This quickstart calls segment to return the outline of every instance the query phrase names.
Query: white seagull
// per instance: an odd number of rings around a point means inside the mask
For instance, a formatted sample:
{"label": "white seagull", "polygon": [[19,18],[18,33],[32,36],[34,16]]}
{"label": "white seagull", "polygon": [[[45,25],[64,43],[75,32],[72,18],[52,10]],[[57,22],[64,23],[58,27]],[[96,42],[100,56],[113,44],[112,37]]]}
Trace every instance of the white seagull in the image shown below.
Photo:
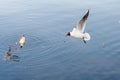
{"label": "white seagull", "polygon": [[89,38],[91,38],[89,34],[84,31],[85,30],[86,22],[87,19],[89,15],[89,10],[87,10],[87,11],[79,22],[77,23],[76,28],[73,28],[72,32],[69,32],[65,35],[67,36],[71,36],[71,37],[83,39],[84,43],[87,43],[85,42],[91,39]]}
{"label": "white seagull", "polygon": [[21,48],[24,46],[25,42],[25,36],[23,36],[25,35],[21,36],[19,41],[20,47]]}

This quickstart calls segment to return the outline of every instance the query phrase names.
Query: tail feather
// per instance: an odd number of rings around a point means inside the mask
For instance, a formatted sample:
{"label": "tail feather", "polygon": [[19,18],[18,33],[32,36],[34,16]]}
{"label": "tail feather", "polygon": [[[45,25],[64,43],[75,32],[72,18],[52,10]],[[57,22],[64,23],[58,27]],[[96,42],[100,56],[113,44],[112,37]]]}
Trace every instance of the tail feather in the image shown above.
{"label": "tail feather", "polygon": [[91,39],[90,35],[87,33],[85,33],[84,40],[87,41]]}

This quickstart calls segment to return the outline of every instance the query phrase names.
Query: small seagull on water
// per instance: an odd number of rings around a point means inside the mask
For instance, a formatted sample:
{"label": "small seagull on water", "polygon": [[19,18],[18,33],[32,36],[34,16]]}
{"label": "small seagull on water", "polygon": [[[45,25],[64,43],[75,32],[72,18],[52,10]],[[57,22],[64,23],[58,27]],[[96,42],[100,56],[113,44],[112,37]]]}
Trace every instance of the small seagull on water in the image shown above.
{"label": "small seagull on water", "polygon": [[9,49],[7,53],[7,56],[11,56],[13,53],[11,49],[11,47],[9,47]]}
{"label": "small seagull on water", "polygon": [[25,36],[23,36],[25,35],[21,36],[19,41],[20,47],[21,48],[24,46],[25,42]]}
{"label": "small seagull on water", "polygon": [[15,55],[13,55],[14,51],[13,53],[12,49],[10,45],[8,52],[6,54],[8,55],[4,56],[3,60],[7,61],[12,60],[18,62],[19,62],[19,56]]}
{"label": "small seagull on water", "polygon": [[9,47],[9,49],[7,53],[6,52],[7,55],[2,59],[5,60],[6,60],[6,61],[11,59],[11,57],[13,53],[11,49],[11,47]]}
{"label": "small seagull on water", "polygon": [[85,33],[84,29],[85,31],[86,21],[89,15],[89,10],[87,10],[87,11],[80,21],[77,23],[76,28],[73,28],[72,32],[68,32],[66,35],[66,36],[70,36],[75,38],[79,38],[83,40],[84,42],[85,44],[86,42],[86,41],[90,40],[91,37],[90,36],[88,33]]}

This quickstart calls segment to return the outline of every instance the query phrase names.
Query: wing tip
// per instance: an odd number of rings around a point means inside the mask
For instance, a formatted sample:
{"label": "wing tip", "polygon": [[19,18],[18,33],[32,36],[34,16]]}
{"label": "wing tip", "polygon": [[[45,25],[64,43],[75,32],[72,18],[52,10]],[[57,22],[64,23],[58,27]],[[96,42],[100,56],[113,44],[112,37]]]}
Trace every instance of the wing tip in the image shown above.
{"label": "wing tip", "polygon": [[87,9],[87,12],[89,12],[89,9]]}
{"label": "wing tip", "polygon": [[88,9],[83,17],[83,19],[87,20],[86,19],[88,18],[89,14],[89,9]]}
{"label": "wing tip", "polygon": [[87,14],[89,15],[89,8],[86,13]]}

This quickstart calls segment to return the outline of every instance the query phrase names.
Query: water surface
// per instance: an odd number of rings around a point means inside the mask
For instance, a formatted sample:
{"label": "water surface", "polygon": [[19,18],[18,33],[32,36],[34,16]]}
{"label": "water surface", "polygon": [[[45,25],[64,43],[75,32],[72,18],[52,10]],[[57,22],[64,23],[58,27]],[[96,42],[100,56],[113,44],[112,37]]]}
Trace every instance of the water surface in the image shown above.
{"label": "water surface", "polygon": [[[120,48],[119,50],[120,42],[120,36],[119,38],[120,30],[120,9],[119,0],[108,0],[102,1],[98,0],[98,1],[94,0],[90,1],[70,0],[30,0],[32,1],[26,0],[0,0],[0,57],[0,80],[119,80],[120,78]],[[78,20],[82,17],[84,13],[88,8],[91,12],[87,21],[86,32],[90,33],[92,39],[85,44],[84,44],[82,40],[68,37],[64,37],[66,33],[72,30]],[[6,54],[10,45],[13,49],[13,55],[19,56],[19,61],[10,60],[5,62],[3,59]],[[26,37],[26,42],[25,46],[21,49],[18,44],[19,38],[23,33]]]}

